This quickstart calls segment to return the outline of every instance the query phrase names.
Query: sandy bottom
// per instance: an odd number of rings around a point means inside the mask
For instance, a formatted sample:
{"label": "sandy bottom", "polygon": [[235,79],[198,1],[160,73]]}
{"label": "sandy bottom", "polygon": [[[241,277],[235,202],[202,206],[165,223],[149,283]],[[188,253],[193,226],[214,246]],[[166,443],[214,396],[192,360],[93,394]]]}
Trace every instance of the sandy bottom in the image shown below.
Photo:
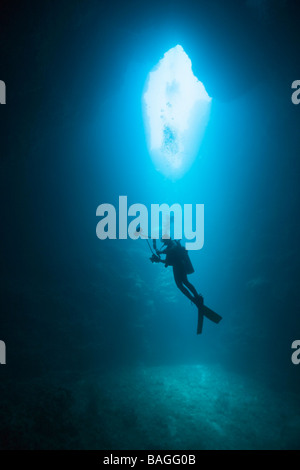
{"label": "sandy bottom", "polygon": [[98,371],[85,376],[67,373],[48,376],[34,381],[12,384],[8,394],[7,388],[1,390],[2,400],[0,406],[0,449],[100,449],[111,450],[122,449],[181,450],[216,449],[300,449],[300,406],[297,401],[297,396],[279,394],[243,377],[212,366],[182,365],[171,366],[128,368],[108,373]]}

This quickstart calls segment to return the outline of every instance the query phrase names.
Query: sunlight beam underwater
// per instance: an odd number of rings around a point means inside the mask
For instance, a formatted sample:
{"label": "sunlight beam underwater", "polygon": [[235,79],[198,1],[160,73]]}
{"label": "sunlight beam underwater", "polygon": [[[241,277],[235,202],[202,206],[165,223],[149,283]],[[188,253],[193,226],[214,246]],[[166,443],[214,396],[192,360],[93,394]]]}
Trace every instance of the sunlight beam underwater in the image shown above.
{"label": "sunlight beam underwater", "polygon": [[198,153],[201,141],[209,116],[211,99],[207,93],[204,86],[193,74],[191,61],[180,44],[166,52],[154,69],[149,73],[143,97],[144,119],[147,137],[149,152],[157,170],[173,180],[182,177],[191,166]]}

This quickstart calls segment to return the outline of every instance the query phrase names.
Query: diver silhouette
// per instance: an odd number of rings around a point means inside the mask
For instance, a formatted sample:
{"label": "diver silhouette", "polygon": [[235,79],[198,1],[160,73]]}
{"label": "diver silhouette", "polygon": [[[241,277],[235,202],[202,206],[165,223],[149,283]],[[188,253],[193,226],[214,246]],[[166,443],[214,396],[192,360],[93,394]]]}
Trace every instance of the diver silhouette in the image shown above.
{"label": "diver silhouette", "polygon": [[[187,275],[193,273],[194,269],[190,260],[187,250],[182,246],[178,240],[166,239],[161,239],[162,243],[167,247],[161,250],[156,249],[156,240],[153,240],[153,244],[156,254],[153,254],[150,260],[155,263],[164,262],[165,267],[172,266],[174,278],[176,285],[184,295],[194,303],[197,307],[201,307],[203,304],[203,296],[199,294],[194,286],[188,281]],[[165,260],[161,259],[160,255],[166,255]]]}

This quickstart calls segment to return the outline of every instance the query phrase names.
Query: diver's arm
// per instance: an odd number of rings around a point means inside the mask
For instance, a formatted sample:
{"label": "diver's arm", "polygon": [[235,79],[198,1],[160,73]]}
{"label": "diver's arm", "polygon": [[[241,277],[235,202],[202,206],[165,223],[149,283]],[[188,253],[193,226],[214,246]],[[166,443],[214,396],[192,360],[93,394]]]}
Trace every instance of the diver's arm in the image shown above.
{"label": "diver's arm", "polygon": [[166,259],[168,258],[162,259],[160,258],[160,254],[166,254],[163,252],[158,252],[159,263],[160,262],[162,263],[166,266],[164,267],[168,267],[168,264],[166,264]]}
{"label": "diver's arm", "polygon": [[[169,248],[167,248],[163,250],[157,250],[156,252],[159,258],[160,262],[161,262],[166,266],[164,267],[168,267],[168,264],[166,264],[167,256],[167,249]],[[160,256],[161,255],[163,255],[161,254],[166,255],[165,259],[161,259]]]}
{"label": "diver's arm", "polygon": [[166,267],[166,258],[165,260],[161,259],[159,255],[153,254],[151,258],[149,259],[153,262],[158,263],[163,263]]}
{"label": "diver's arm", "polygon": [[166,259],[159,258],[161,257],[160,256],[161,252],[157,252],[157,257],[159,262],[164,263],[165,263]]}

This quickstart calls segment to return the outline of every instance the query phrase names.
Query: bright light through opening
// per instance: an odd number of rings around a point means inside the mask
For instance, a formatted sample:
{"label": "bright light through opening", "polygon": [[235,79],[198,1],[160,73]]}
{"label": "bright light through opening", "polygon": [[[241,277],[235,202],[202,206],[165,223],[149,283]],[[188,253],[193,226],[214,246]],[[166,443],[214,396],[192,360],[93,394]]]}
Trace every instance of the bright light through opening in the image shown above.
{"label": "bright light through opening", "polygon": [[144,115],[150,153],[156,168],[164,174],[174,179],[181,177],[189,168],[197,155],[205,127],[208,119],[211,99],[208,95],[203,85],[193,74],[191,61],[181,46],[178,45],[168,51],[149,75],[146,90],[144,94]]}

